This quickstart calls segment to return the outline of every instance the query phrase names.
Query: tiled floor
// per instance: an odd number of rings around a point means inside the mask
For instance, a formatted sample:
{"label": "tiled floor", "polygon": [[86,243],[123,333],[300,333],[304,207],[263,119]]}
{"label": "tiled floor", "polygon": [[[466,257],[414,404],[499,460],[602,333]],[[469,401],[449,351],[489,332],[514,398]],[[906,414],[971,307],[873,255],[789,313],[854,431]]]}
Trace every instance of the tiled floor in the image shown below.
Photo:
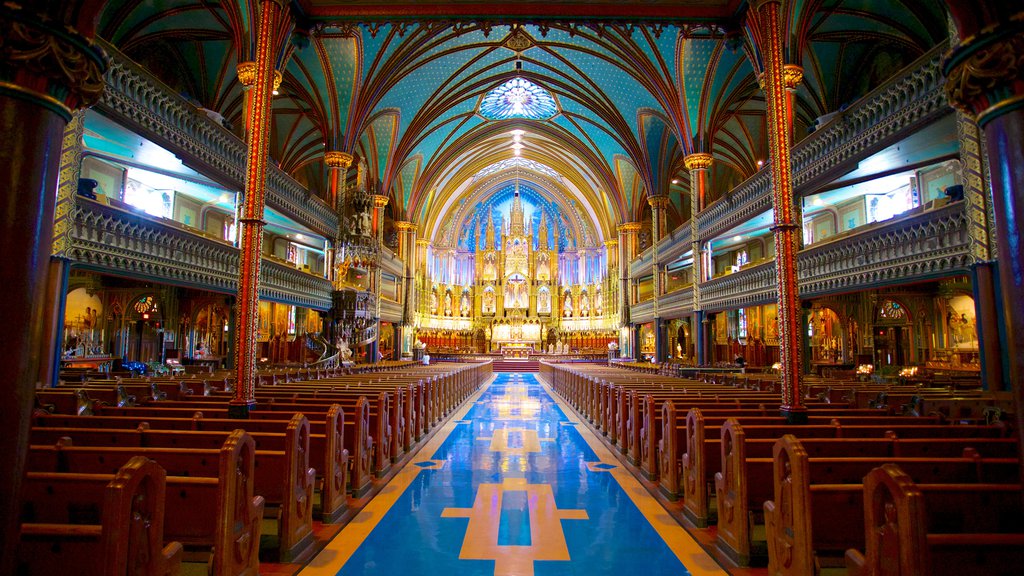
{"label": "tiled floor", "polygon": [[617,459],[544,388],[533,374],[501,374],[463,407],[367,507],[302,571],[301,575],[530,575],[534,574],[631,575],[641,571],[646,574],[726,574],[619,463]]}

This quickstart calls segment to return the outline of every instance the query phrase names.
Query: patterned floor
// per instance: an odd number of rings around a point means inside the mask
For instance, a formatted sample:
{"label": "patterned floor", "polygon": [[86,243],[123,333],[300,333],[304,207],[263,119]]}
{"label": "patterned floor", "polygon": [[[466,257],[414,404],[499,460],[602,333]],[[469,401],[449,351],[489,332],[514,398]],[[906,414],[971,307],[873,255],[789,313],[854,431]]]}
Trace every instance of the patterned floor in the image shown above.
{"label": "patterned floor", "polygon": [[725,574],[587,429],[531,374],[500,374],[459,411],[369,505],[314,560],[300,575],[496,575],[629,575],[641,571],[646,574]]}

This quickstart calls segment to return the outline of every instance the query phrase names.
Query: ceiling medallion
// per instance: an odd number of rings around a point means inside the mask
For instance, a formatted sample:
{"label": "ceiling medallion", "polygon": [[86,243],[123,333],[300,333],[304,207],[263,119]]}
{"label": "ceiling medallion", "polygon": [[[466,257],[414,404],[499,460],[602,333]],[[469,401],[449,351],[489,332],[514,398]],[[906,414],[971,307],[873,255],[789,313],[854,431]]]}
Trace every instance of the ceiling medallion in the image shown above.
{"label": "ceiling medallion", "polygon": [[518,54],[533,46],[535,43],[533,39],[525,30],[517,27],[508,35],[503,43],[504,46]]}

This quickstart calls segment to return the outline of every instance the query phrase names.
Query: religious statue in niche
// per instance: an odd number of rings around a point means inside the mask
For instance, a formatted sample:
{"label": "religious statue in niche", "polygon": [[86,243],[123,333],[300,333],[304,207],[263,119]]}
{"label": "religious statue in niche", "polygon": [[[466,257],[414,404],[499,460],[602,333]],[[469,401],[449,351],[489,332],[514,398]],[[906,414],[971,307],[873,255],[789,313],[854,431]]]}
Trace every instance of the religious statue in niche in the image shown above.
{"label": "religious statue in niche", "polygon": [[460,303],[460,316],[466,317],[470,316],[470,306],[469,297],[467,292],[463,292]]}
{"label": "religious statue in niche", "polygon": [[547,288],[541,288],[538,293],[538,302],[537,307],[538,313],[549,314],[551,309],[550,292]]}
{"label": "religious statue in niche", "polygon": [[572,298],[570,293],[566,292],[564,299],[563,308],[563,317],[569,318],[573,316],[573,307]]}
{"label": "religious statue in niche", "polygon": [[446,292],[444,300],[444,316],[453,316],[453,300],[451,292]]}
{"label": "religious statue in niche", "polygon": [[585,317],[589,316],[590,309],[589,306],[589,298],[587,293],[583,292],[580,297],[580,316]]}
{"label": "religious statue in niche", "polygon": [[598,289],[595,294],[595,303],[594,305],[595,313],[599,316],[603,315],[603,295],[602,290]]}
{"label": "religious statue in niche", "polygon": [[482,298],[482,312],[486,314],[493,314],[496,308],[495,295],[493,288],[488,288],[484,290]]}

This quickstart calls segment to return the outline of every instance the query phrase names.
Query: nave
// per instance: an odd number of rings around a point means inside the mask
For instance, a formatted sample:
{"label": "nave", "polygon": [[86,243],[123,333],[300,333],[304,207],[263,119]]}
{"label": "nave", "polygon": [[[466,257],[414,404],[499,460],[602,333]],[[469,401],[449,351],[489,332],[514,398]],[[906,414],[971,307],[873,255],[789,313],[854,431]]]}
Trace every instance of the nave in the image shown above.
{"label": "nave", "polygon": [[393,481],[301,572],[301,576],[338,575],[444,574],[461,575],[627,574],[641,564],[652,574],[725,574],[717,565],[601,443],[590,430],[532,374],[500,373],[460,408]]}

